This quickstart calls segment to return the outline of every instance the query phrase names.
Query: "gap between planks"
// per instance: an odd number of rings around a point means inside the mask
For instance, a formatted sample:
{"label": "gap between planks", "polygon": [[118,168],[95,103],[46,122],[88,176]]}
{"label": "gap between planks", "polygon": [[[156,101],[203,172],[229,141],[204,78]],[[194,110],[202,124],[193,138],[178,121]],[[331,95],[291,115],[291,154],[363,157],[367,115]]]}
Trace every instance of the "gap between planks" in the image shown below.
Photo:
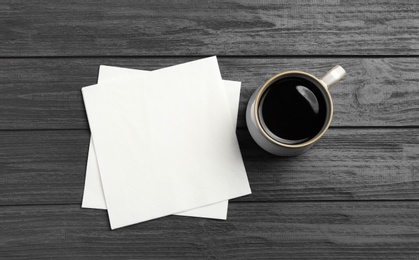
{"label": "gap between planks", "polygon": [[211,56],[216,56],[219,58],[246,59],[276,59],[280,58],[289,59],[318,59],[337,58],[348,59],[352,58],[354,59],[391,58],[411,58],[409,59],[419,58],[419,55],[224,55],[209,54],[205,55],[140,55],[108,55],[110,56],[103,55],[83,55],[61,56],[0,56],[0,59],[74,59],[113,58],[111,59],[120,58],[125,58],[129,59],[136,58],[144,58],[167,59],[174,58],[172,59],[191,58],[203,58]]}
{"label": "gap between planks", "polygon": [[[270,201],[238,201],[230,200],[228,204],[255,204],[259,203],[270,204],[287,204],[310,203],[319,203],[317,204],[328,203],[332,204],[335,203],[337,204],[342,203],[381,203],[404,202],[419,202],[419,199],[393,199],[395,200],[387,199],[380,200],[376,199],[370,200],[297,200],[299,201],[292,200]],[[28,204],[30,203],[22,204],[14,204],[0,205],[0,208],[9,207],[17,207],[40,206],[75,206],[79,205],[81,208],[81,202],[79,203],[42,203],[36,204],[38,203]],[[90,210],[90,208],[82,208],[86,209]],[[96,208],[92,210],[97,210]]]}
{"label": "gap between planks", "polygon": [[[353,130],[360,129],[384,129],[382,130],[389,129],[419,129],[419,125],[417,126],[330,126],[329,129],[355,129]],[[20,132],[39,131],[37,132],[44,131],[81,131],[90,130],[87,128],[48,128],[38,129],[40,128],[34,129],[22,129],[16,128],[18,129],[9,128],[11,129],[0,129],[0,132]],[[246,129],[243,127],[239,127],[236,129]]]}

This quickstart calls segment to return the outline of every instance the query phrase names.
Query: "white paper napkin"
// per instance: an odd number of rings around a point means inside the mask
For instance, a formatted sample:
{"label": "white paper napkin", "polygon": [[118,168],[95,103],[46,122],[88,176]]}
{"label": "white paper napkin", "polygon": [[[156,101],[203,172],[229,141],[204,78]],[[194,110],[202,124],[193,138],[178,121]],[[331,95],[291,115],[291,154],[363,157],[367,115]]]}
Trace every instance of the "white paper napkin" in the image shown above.
{"label": "white paper napkin", "polygon": [[104,194],[112,229],[125,226],[223,201],[251,193],[236,137],[234,132],[225,131],[225,127],[233,129],[231,114],[224,91],[216,57],[204,59],[175,66],[161,70],[158,74],[150,73],[141,77],[119,79],[84,88],[82,90],[97,157]]}
{"label": "white paper napkin", "polygon": [[[106,204],[102,188],[99,171],[96,159],[96,154],[92,139],[89,148],[88,160],[87,161],[86,175],[82,205],[83,208],[106,209]],[[194,209],[176,214],[177,215],[207,218],[221,219],[225,220],[227,216],[228,205],[228,201],[224,201],[218,203]],[[99,71],[98,82],[99,84],[106,81],[123,77],[132,77],[138,75],[140,76],[150,72],[146,71],[110,66],[105,66],[101,65]],[[232,119],[235,123],[237,121],[238,107],[241,83],[239,82],[222,80],[223,82],[230,107],[233,116]],[[226,129],[226,131],[235,131],[236,124],[233,129]]]}

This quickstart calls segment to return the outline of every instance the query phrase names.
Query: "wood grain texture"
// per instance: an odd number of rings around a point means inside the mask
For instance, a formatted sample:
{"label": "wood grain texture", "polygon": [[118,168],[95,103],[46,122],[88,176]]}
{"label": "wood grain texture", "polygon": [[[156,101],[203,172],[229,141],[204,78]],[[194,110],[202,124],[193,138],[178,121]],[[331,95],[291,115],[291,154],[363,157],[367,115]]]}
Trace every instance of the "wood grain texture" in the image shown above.
{"label": "wood grain texture", "polygon": [[[321,59],[237,58],[219,58],[221,73],[225,79],[242,81],[238,127],[245,127],[244,115],[247,102],[253,91],[271,77],[280,72],[294,69],[306,71],[320,77],[336,64],[342,65],[348,72],[347,78],[331,89],[335,110],[332,126],[344,127],[349,126],[419,126],[419,79],[418,75],[419,65],[417,58],[389,58],[371,59],[367,58]],[[48,59],[2,59],[0,63],[0,119],[0,129],[87,129],[88,125],[80,89],[84,86],[95,84],[97,80],[98,69],[100,64],[152,70],[193,60],[196,58],[130,58],[114,59],[110,58],[100,59],[93,58]]]}
{"label": "wood grain texture", "polygon": [[[241,129],[237,134],[253,194],[236,200],[237,201],[308,201],[331,200],[407,200],[419,199],[419,129],[331,129],[313,149],[299,157],[283,158],[270,155],[259,148],[251,138],[247,130]],[[85,130],[66,131],[0,131],[0,205],[51,204],[72,204],[81,202],[83,190],[89,139],[89,132]]]}
{"label": "wood grain texture", "polygon": [[6,57],[17,56],[104,56],[141,55],[149,56],[172,55],[349,55],[419,55],[419,39],[417,35],[419,28],[419,3],[413,0],[409,1],[386,0],[380,1],[325,0],[295,1],[250,1],[246,0],[232,1],[201,1],[197,4],[191,0],[169,1],[134,1],[130,0],[114,1],[41,1],[31,2],[20,0],[1,0],[0,5],[0,56]]}
{"label": "wood grain texture", "polygon": [[153,259],[338,259],[415,259],[419,252],[419,223],[417,219],[419,208],[419,202],[388,202],[324,203],[230,203],[228,221],[209,220],[171,216],[128,227],[110,232],[106,211],[80,209],[77,205],[59,206],[38,206],[2,207],[0,214],[0,255],[6,259],[62,259],[89,258],[87,259],[118,258]]}
{"label": "wood grain texture", "polygon": [[[419,259],[419,36],[419,0],[352,1],[348,0],[271,0],[137,1],[131,0],[109,1],[48,1],[0,0],[0,259],[334,259]],[[90,135],[80,88],[96,83],[98,68],[101,64],[151,70],[186,62],[210,55],[218,55],[223,78],[243,82],[240,101],[237,134],[253,194],[232,201],[229,206],[228,221],[170,216],[111,232],[106,211],[80,209]],[[346,79],[331,90],[335,105],[335,116],[330,130],[312,150],[298,157],[288,158],[275,157],[263,151],[254,143],[245,127],[244,113],[247,100],[255,89],[276,73],[293,69],[302,70],[320,76],[337,64],[342,65],[348,72]]]}

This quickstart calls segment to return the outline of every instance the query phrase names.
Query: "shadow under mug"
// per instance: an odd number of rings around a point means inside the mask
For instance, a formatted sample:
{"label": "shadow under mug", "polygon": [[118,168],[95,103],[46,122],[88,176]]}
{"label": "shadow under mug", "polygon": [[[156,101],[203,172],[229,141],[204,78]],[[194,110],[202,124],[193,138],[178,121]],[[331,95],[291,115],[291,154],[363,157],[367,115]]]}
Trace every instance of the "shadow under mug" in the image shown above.
{"label": "shadow under mug", "polygon": [[[346,75],[345,71],[341,66],[337,65],[323,76],[323,77],[319,79],[308,73],[300,71],[289,71],[278,74],[273,77],[255,91],[248,102],[246,113],[246,120],[247,126],[252,137],[259,146],[271,154],[282,156],[293,156],[301,154],[309,150],[325,133],[329,128],[333,115],[333,105],[329,89]],[[287,77],[297,78],[310,81],[321,92],[324,99],[326,110],[326,115],[320,131],[311,138],[299,143],[288,143],[273,135],[272,133],[263,122],[261,113],[259,113],[262,100],[265,92],[276,82]]]}

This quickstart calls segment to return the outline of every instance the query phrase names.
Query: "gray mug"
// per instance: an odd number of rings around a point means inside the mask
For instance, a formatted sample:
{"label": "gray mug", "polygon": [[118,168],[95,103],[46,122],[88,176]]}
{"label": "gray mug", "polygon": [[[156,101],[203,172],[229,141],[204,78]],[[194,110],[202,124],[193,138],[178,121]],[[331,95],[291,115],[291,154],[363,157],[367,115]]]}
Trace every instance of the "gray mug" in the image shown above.
{"label": "gray mug", "polygon": [[[323,77],[319,79],[312,75],[301,71],[289,71],[278,74],[273,77],[255,91],[248,102],[246,113],[246,120],[247,126],[252,137],[259,146],[271,154],[282,156],[293,156],[301,154],[310,149],[325,133],[329,128],[333,115],[333,105],[329,90],[332,86],[343,78],[347,74],[341,66],[337,65],[323,76]],[[272,84],[288,77],[299,78],[312,82],[320,92],[323,98],[325,105],[325,118],[320,129],[316,135],[309,139],[299,143],[288,143],[274,135],[272,133],[263,122],[262,114],[260,112],[261,99]]]}

